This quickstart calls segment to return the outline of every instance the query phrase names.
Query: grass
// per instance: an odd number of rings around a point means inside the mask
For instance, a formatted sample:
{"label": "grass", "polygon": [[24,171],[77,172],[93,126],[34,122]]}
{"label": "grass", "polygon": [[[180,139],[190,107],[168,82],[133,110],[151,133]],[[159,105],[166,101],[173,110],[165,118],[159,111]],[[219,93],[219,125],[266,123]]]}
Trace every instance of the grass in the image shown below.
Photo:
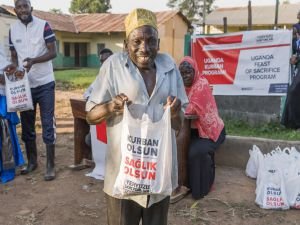
{"label": "grass", "polygon": [[281,140],[300,141],[300,131],[289,129],[286,128],[277,122],[272,122],[264,124],[258,125],[250,125],[244,121],[238,120],[229,119],[225,119],[224,121],[226,129],[227,134],[231,135],[240,136],[244,136],[259,137],[273,139]]}
{"label": "grass", "polygon": [[63,88],[64,90],[83,89],[87,88],[94,80],[98,73],[99,69],[97,68],[83,68],[83,69],[63,70],[55,71],[55,77],[57,84],[58,89]]}
{"label": "grass", "polygon": [[[230,135],[243,136],[247,136],[267,138],[273,139],[288,140],[300,141],[300,131],[297,131],[285,128],[278,123],[274,122],[260,125],[252,126],[245,122],[240,120],[225,119],[226,132]],[[99,69],[95,68],[86,68],[82,69],[66,70],[55,71],[55,76],[57,83],[58,89],[69,90],[80,89],[84,89],[88,87],[94,80],[97,74]]]}

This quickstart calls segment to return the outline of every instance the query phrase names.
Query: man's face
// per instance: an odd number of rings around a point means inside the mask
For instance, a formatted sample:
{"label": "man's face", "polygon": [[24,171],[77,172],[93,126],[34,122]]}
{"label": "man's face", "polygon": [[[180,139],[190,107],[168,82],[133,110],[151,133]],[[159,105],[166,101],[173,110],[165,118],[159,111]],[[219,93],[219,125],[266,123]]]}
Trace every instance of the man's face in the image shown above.
{"label": "man's face", "polygon": [[300,22],[300,11],[297,15],[297,18]]}
{"label": "man's face", "polygon": [[14,9],[17,16],[21,21],[21,22],[26,24],[31,21],[32,15],[31,16],[33,8],[31,6],[30,1],[26,0],[18,0],[15,5],[15,9]]}
{"label": "man's face", "polygon": [[130,58],[137,67],[143,69],[148,69],[154,65],[154,61],[156,56],[159,49],[159,43],[158,34],[157,32],[153,27],[149,26],[142,26],[132,31],[129,35],[126,43],[125,44],[125,48],[128,52]]}
{"label": "man's face", "polygon": [[100,57],[100,64],[102,65],[107,58],[112,54],[108,52],[105,53],[101,54]]}

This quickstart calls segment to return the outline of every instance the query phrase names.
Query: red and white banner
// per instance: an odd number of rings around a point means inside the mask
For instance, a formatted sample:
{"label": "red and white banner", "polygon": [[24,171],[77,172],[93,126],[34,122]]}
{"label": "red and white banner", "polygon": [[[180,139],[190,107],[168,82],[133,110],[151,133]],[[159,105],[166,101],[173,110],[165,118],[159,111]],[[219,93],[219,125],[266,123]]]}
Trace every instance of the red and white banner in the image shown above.
{"label": "red and white banner", "polygon": [[214,85],[213,95],[249,95],[264,96],[271,95],[276,96],[281,95],[285,95],[287,91],[289,81],[290,67],[289,60],[291,53],[291,47],[292,33],[288,30],[260,30],[256,31],[248,31],[228,34],[196,36],[192,37],[192,56],[197,62],[200,73],[206,77],[211,85]]}

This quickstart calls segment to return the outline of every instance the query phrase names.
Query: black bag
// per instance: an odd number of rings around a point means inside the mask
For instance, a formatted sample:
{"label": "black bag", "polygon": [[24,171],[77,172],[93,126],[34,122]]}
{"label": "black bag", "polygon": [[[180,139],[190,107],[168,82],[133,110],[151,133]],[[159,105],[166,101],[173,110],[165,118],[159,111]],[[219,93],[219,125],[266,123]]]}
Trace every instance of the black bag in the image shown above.
{"label": "black bag", "polygon": [[5,170],[12,169],[15,167],[13,153],[13,148],[11,139],[10,135],[8,122],[6,119],[0,118],[0,136],[2,145],[1,146],[1,154],[3,169]]}

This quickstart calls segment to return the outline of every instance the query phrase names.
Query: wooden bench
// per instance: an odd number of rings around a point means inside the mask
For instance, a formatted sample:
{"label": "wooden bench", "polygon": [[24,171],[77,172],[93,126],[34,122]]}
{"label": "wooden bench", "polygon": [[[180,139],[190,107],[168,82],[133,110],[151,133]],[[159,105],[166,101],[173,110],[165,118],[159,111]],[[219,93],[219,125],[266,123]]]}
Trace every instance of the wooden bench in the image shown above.
{"label": "wooden bench", "polygon": [[90,130],[90,126],[89,125],[86,121],[86,114],[85,107],[86,101],[82,99],[70,99],[71,106],[74,119],[74,163],[71,167],[75,169],[80,169],[85,168],[89,166],[89,161],[87,160],[92,160],[92,156],[91,149],[85,142],[85,138],[87,134],[88,134]]}

